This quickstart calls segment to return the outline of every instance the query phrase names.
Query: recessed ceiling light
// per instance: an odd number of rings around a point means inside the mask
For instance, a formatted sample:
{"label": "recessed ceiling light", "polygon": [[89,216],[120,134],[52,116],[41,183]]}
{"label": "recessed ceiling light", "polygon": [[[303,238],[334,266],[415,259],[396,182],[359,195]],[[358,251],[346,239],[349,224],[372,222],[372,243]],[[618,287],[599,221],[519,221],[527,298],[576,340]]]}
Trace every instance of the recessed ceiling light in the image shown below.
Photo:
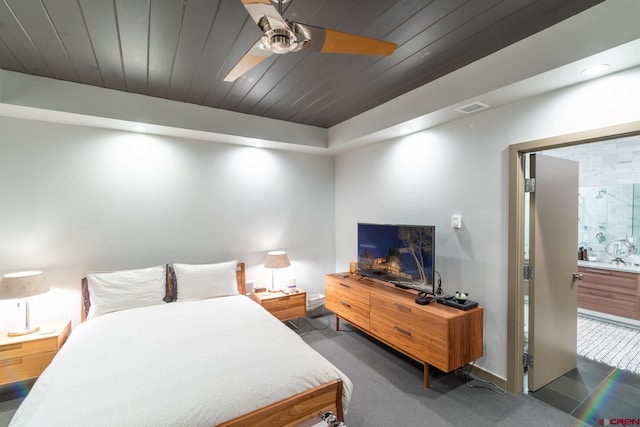
{"label": "recessed ceiling light", "polygon": [[147,130],[145,126],[141,125],[134,125],[132,129],[138,132],[145,132]]}
{"label": "recessed ceiling light", "polygon": [[586,76],[592,76],[599,75],[605,72],[610,66],[609,64],[600,64],[588,68],[582,71],[582,74]]}

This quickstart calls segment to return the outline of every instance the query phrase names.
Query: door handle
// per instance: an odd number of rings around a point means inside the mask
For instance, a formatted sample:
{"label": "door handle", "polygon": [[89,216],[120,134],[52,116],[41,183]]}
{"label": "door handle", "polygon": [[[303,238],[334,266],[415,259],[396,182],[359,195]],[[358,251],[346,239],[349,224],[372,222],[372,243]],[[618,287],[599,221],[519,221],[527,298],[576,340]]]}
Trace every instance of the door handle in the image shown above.
{"label": "door handle", "polygon": [[573,273],[573,277],[574,281],[577,280],[583,280],[583,274],[581,273]]}

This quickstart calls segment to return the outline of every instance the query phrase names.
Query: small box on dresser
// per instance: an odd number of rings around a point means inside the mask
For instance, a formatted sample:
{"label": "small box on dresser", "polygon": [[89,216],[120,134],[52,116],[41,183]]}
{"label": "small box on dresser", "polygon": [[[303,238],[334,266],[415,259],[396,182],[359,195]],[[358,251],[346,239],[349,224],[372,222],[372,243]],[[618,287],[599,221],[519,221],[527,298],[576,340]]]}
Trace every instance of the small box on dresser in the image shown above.
{"label": "small box on dresser", "polygon": [[67,320],[42,325],[40,330],[26,335],[9,337],[4,335],[0,336],[0,385],[36,378],[43,372],[66,341],[71,331],[71,322]]}

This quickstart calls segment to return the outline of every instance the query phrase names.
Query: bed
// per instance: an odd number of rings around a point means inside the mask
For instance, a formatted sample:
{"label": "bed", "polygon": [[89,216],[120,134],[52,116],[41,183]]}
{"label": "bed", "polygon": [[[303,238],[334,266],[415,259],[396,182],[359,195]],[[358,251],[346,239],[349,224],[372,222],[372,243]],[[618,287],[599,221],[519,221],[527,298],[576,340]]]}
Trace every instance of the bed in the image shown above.
{"label": "bed", "polygon": [[[154,267],[153,278],[141,277],[116,278],[116,285],[127,282],[127,289],[144,288],[147,282],[163,282],[162,296],[156,283],[153,287],[154,296],[147,299],[135,294],[135,306],[129,307],[131,294],[114,304],[126,307],[114,310],[108,299],[114,291],[96,283],[96,277],[110,277],[108,273],[89,275],[83,281],[82,320],[49,366],[38,379],[12,419],[10,426],[112,426],[116,425],[185,426],[282,426],[315,425],[319,414],[333,413],[341,421],[350,399],[352,384],[347,377],[307,344],[294,332],[245,295],[244,264],[233,262],[203,266],[178,264]],[[233,266],[233,289],[216,290],[213,298],[202,283],[219,278],[229,284],[229,265]],[[211,276],[211,266],[220,270]]]}

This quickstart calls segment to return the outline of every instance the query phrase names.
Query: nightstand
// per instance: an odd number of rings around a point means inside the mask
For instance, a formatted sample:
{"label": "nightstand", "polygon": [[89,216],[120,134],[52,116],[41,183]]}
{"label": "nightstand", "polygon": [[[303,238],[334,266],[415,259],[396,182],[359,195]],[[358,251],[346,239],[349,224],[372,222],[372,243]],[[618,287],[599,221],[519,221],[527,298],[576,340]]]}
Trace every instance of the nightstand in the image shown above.
{"label": "nightstand", "polygon": [[38,377],[49,364],[67,339],[71,331],[71,322],[67,320],[45,324],[41,325],[40,331],[25,335],[10,337],[0,334],[0,386],[11,383]]}
{"label": "nightstand", "polygon": [[296,293],[292,293],[286,294],[282,292],[251,292],[250,298],[261,305],[277,318],[282,321],[285,321],[306,316],[306,292],[298,287]]}

